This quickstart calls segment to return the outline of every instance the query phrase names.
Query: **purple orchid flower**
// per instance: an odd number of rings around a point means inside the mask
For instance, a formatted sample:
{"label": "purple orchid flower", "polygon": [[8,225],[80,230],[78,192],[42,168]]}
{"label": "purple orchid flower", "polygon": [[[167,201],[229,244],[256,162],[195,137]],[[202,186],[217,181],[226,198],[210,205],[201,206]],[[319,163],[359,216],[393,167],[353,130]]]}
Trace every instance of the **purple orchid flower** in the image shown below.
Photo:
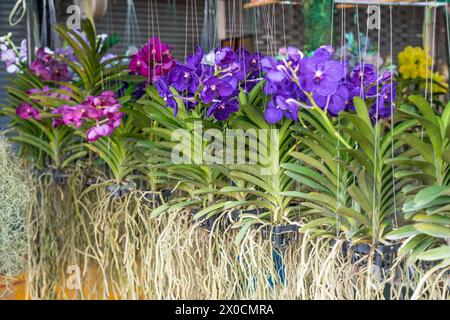
{"label": "purple orchid flower", "polygon": [[355,110],[354,103],[354,98],[357,97],[361,97],[361,95],[360,88],[354,85],[351,81],[347,80],[345,83],[345,85],[348,91],[348,96],[346,101],[345,102],[345,110],[348,111],[353,111]]}
{"label": "purple orchid flower", "polygon": [[282,120],[283,116],[291,120],[298,121],[298,117],[299,103],[295,99],[282,97],[283,96],[278,96],[269,102],[265,112],[265,120],[270,124],[274,124]]}
{"label": "purple orchid flower", "polygon": [[199,67],[201,67],[202,61],[204,57],[204,53],[202,48],[199,46],[198,46],[194,54],[186,58],[186,66],[190,68],[195,71],[198,70]]}
{"label": "purple orchid flower", "polygon": [[159,78],[154,84],[159,94],[163,99],[166,105],[164,106],[172,108],[174,111],[174,115],[176,116],[178,112],[178,104],[174,98],[164,78]]}
{"label": "purple orchid flower", "polygon": [[173,68],[169,73],[167,77],[168,80],[177,91],[181,92],[187,90],[191,93],[195,93],[199,87],[199,81],[198,77],[195,72],[191,69],[183,65],[179,64]]}
{"label": "purple orchid flower", "polygon": [[301,86],[304,91],[316,93],[322,96],[328,96],[333,94],[337,89],[340,80],[343,78],[345,70],[343,65],[337,61],[329,60],[328,56],[324,53],[326,49],[317,50],[312,57],[301,59],[300,66]]}
{"label": "purple orchid flower", "polygon": [[301,59],[303,59],[304,55],[300,50],[294,47],[286,47],[288,48],[283,48],[279,49],[279,53],[283,58],[286,61],[292,66],[294,66],[294,67],[299,65]]}
{"label": "purple orchid flower", "polygon": [[51,79],[51,71],[47,70],[47,69],[41,62],[36,60],[31,63],[29,67],[30,71],[34,73],[36,76],[45,81],[47,81]]}
{"label": "purple orchid flower", "polygon": [[152,37],[143,48],[131,57],[129,68],[132,73],[141,75],[152,81],[156,81],[161,77],[169,73],[169,71],[177,64],[174,58],[170,47],[166,44],[160,41],[160,39],[156,37]]}
{"label": "purple orchid flower", "polygon": [[334,94],[328,97],[315,94],[313,97],[317,105],[321,108],[327,111],[331,116],[336,117],[340,112],[345,110],[346,106],[346,102],[348,101],[349,95],[349,90],[345,84],[339,84],[339,85]]}
{"label": "purple orchid flower", "polygon": [[31,106],[31,105],[26,103],[22,103],[17,107],[16,112],[16,114],[21,118],[26,120],[30,119],[41,120],[41,115],[39,111]]}
{"label": "purple orchid flower", "polygon": [[366,88],[368,88],[374,84],[377,80],[377,75],[375,66],[371,64],[367,64],[361,63],[363,64],[358,64],[353,70],[350,76],[351,78],[352,83],[357,87],[361,87],[362,86]]}
{"label": "purple orchid flower", "polygon": [[90,142],[94,142],[98,140],[99,138],[111,135],[114,130],[113,126],[110,125],[112,124],[106,123],[101,125],[97,125],[87,131],[86,136],[87,140]]}
{"label": "purple orchid flower", "polygon": [[62,106],[61,112],[62,118],[62,122],[66,125],[75,125],[76,128],[80,128],[82,126],[83,120],[83,113],[81,109],[77,106],[70,106],[64,105],[66,106]]}
{"label": "purple orchid flower", "polygon": [[228,67],[233,63],[237,61],[238,61],[238,59],[235,53],[231,48],[227,47],[219,49],[216,49],[214,57],[214,63],[221,68],[224,69]]}
{"label": "purple orchid flower", "polygon": [[392,87],[391,84],[386,84],[382,87],[378,97],[375,103],[374,103],[369,111],[369,114],[373,121],[377,121],[379,119],[384,119],[389,118],[392,114],[395,108],[394,102],[396,97],[396,92],[397,82]]}
{"label": "purple orchid flower", "polygon": [[225,100],[214,103],[207,111],[207,117],[211,117],[211,113],[214,117],[214,118],[220,121],[224,121],[228,119],[231,114],[231,113],[236,112],[239,110],[239,104],[237,100],[238,99],[232,98],[230,99],[225,99]]}
{"label": "purple orchid flower", "polygon": [[61,63],[54,58],[53,53],[44,48],[40,48],[36,54],[36,60],[30,64],[29,68],[34,74],[40,78],[45,81],[53,80],[54,81],[69,81],[70,79],[69,70],[67,64]]}
{"label": "purple orchid flower", "polygon": [[200,96],[201,100],[205,103],[210,103],[215,99],[227,97],[231,95],[235,89],[230,83],[222,79],[220,79],[214,76],[210,76],[204,83],[204,87],[201,92]]}

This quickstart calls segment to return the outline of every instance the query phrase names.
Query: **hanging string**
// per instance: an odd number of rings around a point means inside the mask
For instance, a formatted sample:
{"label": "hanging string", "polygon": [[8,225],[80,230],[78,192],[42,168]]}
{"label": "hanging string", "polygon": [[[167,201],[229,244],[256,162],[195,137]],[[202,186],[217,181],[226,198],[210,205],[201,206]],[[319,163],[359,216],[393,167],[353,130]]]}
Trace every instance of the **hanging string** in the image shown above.
{"label": "hanging string", "polygon": [[[359,9],[359,5],[357,2],[356,7],[356,14],[357,34],[357,38],[358,52],[358,56],[359,64],[361,67],[363,58],[361,52],[361,47],[360,26]],[[355,202],[352,197],[352,209],[355,209]],[[352,178],[353,179],[353,183],[354,185],[356,181],[356,177],[354,174]],[[358,149],[358,143],[356,143],[355,148],[357,151]]]}
{"label": "hanging string", "polygon": [[[194,4],[194,13],[196,28],[197,43],[196,41],[197,46],[199,43],[200,45],[199,28],[198,18],[197,7],[197,1],[193,0]],[[195,51],[196,46],[195,44],[193,50]]]}
{"label": "hanging string", "polygon": [[184,57],[188,56],[187,55],[188,40],[188,18],[189,6],[189,2],[186,2],[186,8],[185,25],[185,46]]}
{"label": "hanging string", "polygon": [[52,49],[60,48],[61,47],[61,43],[58,32],[56,31],[55,27],[57,24],[57,18],[54,0],[48,0],[50,21],[51,35],[51,45]]}
{"label": "hanging string", "polygon": [[[426,56],[425,60],[426,64],[426,69],[425,90],[425,99],[427,99],[428,94],[429,76],[428,72],[429,58],[429,41],[428,37],[429,33],[429,12],[428,5],[424,9],[425,20],[424,41],[424,49]],[[421,138],[423,141],[423,138],[424,130],[422,126],[421,133]],[[428,0],[426,0],[427,5],[428,3]]]}
{"label": "hanging string", "polygon": [[[340,160],[337,163],[337,168],[336,201],[336,207],[338,210],[341,206],[342,198],[341,191],[342,193],[341,186],[341,171]],[[341,13],[341,48],[343,48],[345,43],[345,31],[346,25],[345,27],[346,22],[345,17],[345,7],[343,7]],[[338,214],[336,214],[336,238],[340,237],[339,236],[340,224],[340,218]],[[341,140],[337,139],[337,158],[340,159],[340,141]],[[341,116],[339,112],[338,117],[338,134],[341,134],[339,129],[341,122]],[[339,62],[343,63],[344,57],[342,54]],[[326,108],[327,109],[331,98],[328,98]],[[344,70],[343,78],[345,78],[345,72]]]}
{"label": "hanging string", "polygon": [[[430,84],[430,107],[433,108],[433,72],[434,68],[435,50],[435,44],[436,22],[436,6],[433,6],[433,12],[432,33],[432,37],[431,42],[432,40],[431,49],[431,67],[430,71],[431,75]],[[435,173],[437,177],[438,175],[438,160],[435,151],[433,147],[433,153],[435,164]],[[428,73],[428,65],[427,67],[427,75]]]}
{"label": "hanging string", "polygon": [[[391,104],[393,103],[394,97],[394,93],[393,86],[394,88],[393,79],[393,73],[392,75],[393,69],[393,25],[392,18],[393,20],[392,9],[392,4],[389,7],[390,13],[389,11],[390,21],[390,58],[391,60],[390,69],[391,74],[390,81],[391,88],[390,97]],[[393,224],[394,230],[398,228],[397,208],[396,193],[395,167],[393,163],[391,168],[392,172],[392,181],[394,209],[394,219]],[[394,156],[394,110],[391,105],[391,157],[393,160]]]}
{"label": "hanging string", "polygon": [[195,41],[194,22],[194,1],[192,0],[188,0],[188,3],[191,9],[191,11],[189,21],[189,26],[191,27],[190,32],[191,37],[190,42],[190,50],[187,51],[192,52],[192,46]]}
{"label": "hanging string", "polygon": [[139,29],[137,16],[136,14],[134,2],[133,0],[127,0],[127,11],[125,31],[125,41],[128,48],[132,46],[136,46],[137,44],[137,39],[140,39],[140,33]]}
{"label": "hanging string", "polygon": [[274,37],[273,42],[274,40],[274,45],[275,53],[276,53],[278,49],[277,32],[276,14],[276,9],[275,4],[276,3],[272,4],[272,9],[271,13],[272,21],[272,25]]}
{"label": "hanging string", "polygon": [[331,36],[329,37],[331,37],[330,42],[331,47],[333,47],[333,41],[334,25],[334,12],[335,2],[334,0],[332,1],[331,16],[331,33],[330,31]]}
{"label": "hanging string", "polygon": [[[156,0],[154,0],[154,7],[156,22],[156,30],[158,38],[161,38],[160,25],[159,20],[158,5],[158,1]],[[161,50],[160,51],[161,53]]]}
{"label": "hanging string", "polygon": [[227,35],[229,42],[229,46],[232,47],[234,46],[233,32],[234,26],[234,16],[232,13],[232,4],[231,0],[228,0],[227,3],[227,13],[228,17],[227,22]]}
{"label": "hanging string", "polygon": [[435,52],[435,45],[436,25],[436,6],[434,6],[433,9],[432,35],[431,54],[431,66],[430,73],[431,71],[430,88],[430,106],[433,107],[433,72],[434,68]]}
{"label": "hanging string", "polygon": [[48,44],[47,40],[48,42],[47,27],[48,29],[47,20],[47,0],[43,0],[42,5],[43,5],[42,12],[41,30],[41,34],[40,41],[43,46],[47,46]]}
{"label": "hanging string", "polygon": [[[449,11],[448,2],[445,7],[446,26],[447,40],[448,55],[448,59],[450,59],[450,32],[449,15]],[[447,72],[448,74],[446,75],[450,78],[449,70]],[[450,82],[449,80],[448,82]]]}
{"label": "hanging string", "polygon": [[[372,208],[372,244],[375,245],[377,238],[377,211],[378,211],[376,190],[377,184],[377,165],[378,167],[377,159],[379,139],[379,129],[380,125],[378,121],[379,115],[379,99],[376,99],[376,109],[375,116],[376,114],[375,125],[375,132],[374,155],[374,164],[373,187],[373,195],[372,199],[373,203]],[[381,30],[381,25],[378,29],[377,38],[378,36],[377,43],[377,75],[379,74],[380,64]],[[376,87],[376,95],[378,98],[379,92],[379,87],[378,80],[377,78]],[[380,7],[380,0],[379,0],[378,4]],[[380,14],[381,17],[381,11]]]}
{"label": "hanging string", "polygon": [[282,17],[283,34],[283,37],[284,47],[287,47],[286,38],[286,33],[285,18],[285,14],[284,3],[281,3]]}
{"label": "hanging string", "polygon": [[232,46],[233,50],[236,46],[236,4],[235,0],[233,0],[232,3],[232,12],[230,12],[230,13],[232,17],[232,30],[231,30]]}
{"label": "hanging string", "polygon": [[[259,47],[258,30],[258,26],[257,22],[259,17],[259,13],[258,8],[254,8],[253,10],[254,16],[254,26],[255,32],[256,48],[256,52],[259,52]],[[262,76],[262,69],[260,59],[258,59],[258,63],[259,75],[260,79]]]}
{"label": "hanging string", "polygon": [[215,25],[214,26],[214,28],[208,28],[208,30],[214,29],[212,30],[214,30],[212,46],[209,48],[207,48],[208,50],[216,48],[218,40],[217,23],[217,5],[219,0],[215,0],[214,5],[211,5],[209,12],[209,13],[211,16],[211,24]]}

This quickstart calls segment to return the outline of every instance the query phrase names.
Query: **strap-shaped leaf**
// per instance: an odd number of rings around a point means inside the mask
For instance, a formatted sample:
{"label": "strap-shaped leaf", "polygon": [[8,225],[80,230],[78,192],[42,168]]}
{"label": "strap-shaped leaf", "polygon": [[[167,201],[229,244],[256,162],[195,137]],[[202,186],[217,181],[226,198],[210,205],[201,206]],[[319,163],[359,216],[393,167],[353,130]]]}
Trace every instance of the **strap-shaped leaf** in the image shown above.
{"label": "strap-shaped leaf", "polygon": [[414,228],[423,233],[434,237],[441,238],[450,238],[450,227],[446,227],[438,225],[427,223],[416,223],[415,225],[414,223]]}
{"label": "strap-shaped leaf", "polygon": [[450,259],[450,246],[446,245],[439,246],[441,247],[431,249],[421,253],[417,257],[422,260],[429,261],[433,261],[446,259]]}

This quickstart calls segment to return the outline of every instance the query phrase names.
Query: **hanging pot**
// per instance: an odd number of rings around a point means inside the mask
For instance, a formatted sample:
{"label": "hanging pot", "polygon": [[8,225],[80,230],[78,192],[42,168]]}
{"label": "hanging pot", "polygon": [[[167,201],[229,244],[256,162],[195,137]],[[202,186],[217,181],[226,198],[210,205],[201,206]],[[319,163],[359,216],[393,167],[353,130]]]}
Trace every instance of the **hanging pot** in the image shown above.
{"label": "hanging pot", "polygon": [[108,185],[106,188],[107,192],[109,192],[112,196],[114,198],[118,199],[123,198],[123,197],[131,192],[136,189],[136,184],[133,182],[125,182],[127,183],[114,184]]}
{"label": "hanging pot", "polygon": [[208,231],[212,231],[213,228],[217,218],[216,214],[208,218],[202,218],[194,219],[194,216],[203,208],[199,207],[195,207],[197,208],[191,208],[190,210],[190,214],[192,218],[193,223],[199,224],[200,226]]}

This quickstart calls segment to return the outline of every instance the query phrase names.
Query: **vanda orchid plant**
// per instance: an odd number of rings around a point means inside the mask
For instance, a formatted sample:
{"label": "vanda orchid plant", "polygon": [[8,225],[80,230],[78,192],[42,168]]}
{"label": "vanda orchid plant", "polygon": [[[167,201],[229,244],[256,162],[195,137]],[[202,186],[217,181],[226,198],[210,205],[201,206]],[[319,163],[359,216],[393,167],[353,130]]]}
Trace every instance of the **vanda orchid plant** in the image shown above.
{"label": "vanda orchid plant", "polygon": [[[125,147],[126,141],[119,141],[122,134],[128,134],[129,126],[122,126],[122,102],[129,99],[123,96],[119,102],[117,92],[122,87],[121,76],[126,67],[117,57],[108,53],[115,40],[105,36],[97,36],[90,19],[83,22],[83,33],[78,30],[70,30],[57,26],[57,31],[64,40],[67,46],[54,52],[46,48],[40,48],[36,54],[36,59],[28,66],[22,66],[22,71],[14,81],[19,85],[9,88],[9,93],[12,98],[13,105],[3,111],[14,117],[15,123],[21,123],[13,127],[22,131],[14,139],[33,147],[35,153],[44,154],[53,161],[50,165],[63,170],[74,161],[86,155],[88,150],[95,152],[108,165],[116,181],[121,181],[132,171],[127,165],[131,160],[131,151]],[[120,134],[110,137],[115,130],[119,130]]]}
{"label": "vanda orchid plant", "polygon": [[[226,179],[226,168],[223,163],[204,163],[203,150],[207,149],[211,141],[205,138],[202,133],[197,132],[196,128],[205,131],[212,129],[223,132],[228,120],[239,108],[239,95],[242,90],[254,88],[260,76],[258,69],[260,55],[252,55],[244,50],[234,51],[227,47],[217,52],[212,64],[206,63],[202,49],[198,48],[194,54],[186,58],[186,63],[174,62],[169,59],[169,47],[153,37],[149,42],[157,59],[151,64],[154,71],[147,71],[141,56],[145,56],[149,50],[145,47],[131,60],[130,69],[136,73],[147,75],[152,86],[146,87],[147,94],[139,100],[134,112],[144,112],[145,116],[154,121],[154,126],[147,129],[153,140],[142,142],[148,147],[149,158],[152,166],[164,171],[171,181],[170,185],[195,196],[181,205],[200,203],[198,196],[207,194],[203,201],[206,208],[214,204],[214,192],[230,183]],[[173,163],[172,152],[177,143],[171,140],[171,134],[182,129],[198,146],[186,147],[190,151],[183,154],[183,163]],[[154,214],[173,207],[173,202],[157,209]],[[154,45],[155,41],[160,45]],[[176,202],[180,203],[180,198]]]}
{"label": "vanda orchid plant", "polygon": [[[213,193],[224,200],[207,205],[197,216],[212,215],[222,211],[237,208],[251,208],[264,209],[266,214],[245,220],[246,226],[258,222],[264,215],[270,223],[280,224],[289,221],[289,217],[301,211],[295,195],[288,193],[294,191],[294,180],[285,173],[287,166],[297,161],[292,152],[298,148],[298,142],[294,139],[292,129],[299,126],[299,112],[302,108],[316,110],[329,132],[335,132],[328,114],[335,116],[346,107],[346,102],[349,98],[349,90],[342,83],[346,76],[344,65],[332,59],[330,49],[326,47],[317,50],[312,57],[306,57],[296,48],[281,49],[278,59],[248,53],[244,50],[234,51],[228,48],[216,49],[214,57],[214,66],[203,63],[203,53],[199,50],[187,60],[187,64],[178,64],[154,83],[160,96],[158,105],[159,114],[151,116],[157,121],[170,116],[163,108],[167,106],[173,109],[175,120],[160,122],[164,126],[176,122],[181,118],[185,120],[201,119],[202,123],[212,123],[209,119],[213,118],[216,127],[250,130],[254,132],[269,132],[272,128],[278,134],[266,136],[265,155],[259,157],[257,163],[215,165],[220,169],[215,171],[230,179],[219,192],[210,186],[214,181],[203,179],[199,172],[210,178],[220,175],[210,175],[209,168],[194,173],[187,170],[185,165],[171,166],[169,157],[165,165],[173,172],[182,168],[185,175],[182,180],[173,173],[173,177],[181,183],[204,182],[199,192]],[[169,155],[174,144],[166,144],[165,154]],[[191,169],[198,170],[202,165],[188,165]],[[165,138],[169,138],[170,130],[164,131]],[[148,104],[159,100],[154,98]]]}
{"label": "vanda orchid plant", "polygon": [[[67,100],[72,100],[73,92],[70,84],[64,85],[58,81],[68,81],[70,77],[68,65],[61,61],[60,57],[55,54],[47,48],[38,49],[35,60],[27,67],[26,45],[22,42],[20,53],[15,49],[4,50],[1,57],[9,70],[14,65],[15,76],[11,78],[11,85],[6,88],[9,95],[8,105],[2,107],[1,113],[11,118],[12,140],[22,145],[21,152],[27,159],[31,160],[33,165],[40,169],[49,166],[60,170],[66,168],[71,162],[86,154],[79,141],[75,136],[71,128],[53,128],[50,113],[53,108],[62,104]],[[10,34],[6,40],[11,44]],[[11,60],[7,61],[6,56],[10,56]],[[13,58],[14,52],[19,57]]]}
{"label": "vanda orchid plant", "polygon": [[[344,71],[335,85],[335,93],[326,97],[318,91],[311,93],[303,92],[308,99],[303,102],[314,106],[299,113],[302,125],[294,130],[298,139],[305,146],[298,151],[293,152],[294,157],[299,161],[295,164],[284,164],[288,175],[298,182],[303,190],[284,193],[301,199],[305,215],[315,217],[301,227],[301,231],[308,231],[317,235],[334,236],[340,232],[344,232],[345,237],[355,242],[370,242],[374,244],[385,241],[384,234],[392,228],[393,215],[399,208],[400,200],[396,199],[396,192],[402,186],[393,184],[393,168],[384,162],[391,157],[392,147],[392,137],[389,130],[389,122],[382,120],[390,117],[394,109],[395,91],[396,84],[392,82],[390,72],[377,72],[375,66],[368,64],[359,64],[348,73]],[[305,62],[320,79],[322,72],[323,59],[332,58],[324,49],[319,49],[309,58]],[[399,132],[407,130],[412,124],[407,122],[394,128]],[[373,104],[368,110],[364,100]],[[333,118],[325,117],[325,111]]]}
{"label": "vanda orchid plant", "polygon": [[345,59],[336,59],[332,48],[324,45],[308,55],[293,47],[281,48],[276,58],[240,49],[219,48],[206,55],[200,47],[183,61],[176,60],[169,46],[156,37],[152,38],[136,53],[129,58],[111,56],[108,52],[115,39],[98,36],[90,21],[85,21],[82,32],[56,27],[68,47],[52,51],[41,47],[30,67],[24,64],[23,51],[10,45],[1,47],[1,59],[15,75],[9,88],[10,105],[1,111],[13,118],[14,140],[23,144],[22,150],[36,160],[37,165],[66,169],[79,159],[85,159],[88,152],[97,154],[107,165],[117,185],[126,183],[136,174],[143,171],[151,184],[151,191],[176,190],[176,197],[152,210],[153,217],[166,211],[190,207],[198,219],[239,211],[240,219],[234,226],[241,227],[238,241],[251,226],[297,224],[301,231],[317,236],[345,238],[353,243],[386,244],[405,241],[399,253],[423,259],[448,259],[449,223],[449,106],[435,108],[415,95],[402,105],[398,103],[402,86],[390,72],[365,61],[351,67]]}
{"label": "vanda orchid plant", "polygon": [[[304,230],[320,235],[344,232],[345,236],[355,242],[386,243],[386,233],[398,226],[397,218],[403,199],[399,193],[405,182],[394,180],[394,166],[388,162],[397,146],[392,137],[411,129],[415,122],[411,120],[393,122],[389,120],[395,109],[396,85],[390,72],[378,70],[374,65],[363,63],[348,71],[345,64],[333,59],[333,50],[329,47],[321,47],[307,57],[297,49],[291,47],[281,49],[277,58],[266,57],[241,50],[236,51],[226,48],[214,50],[214,65],[207,64],[200,49],[186,60],[185,64],[178,63],[165,74],[158,75],[153,87],[147,87],[147,94],[140,102],[157,125],[149,130],[161,140],[146,143],[176,185],[194,195],[189,201],[181,200],[182,206],[203,203],[204,208],[197,213],[197,217],[207,217],[235,209],[260,209],[257,215],[245,214],[239,222],[243,230],[256,223],[285,224],[297,219]],[[196,164],[173,164],[170,158],[172,148],[178,144],[169,140],[171,131],[183,128],[192,133],[195,119],[207,127],[220,130],[239,129],[249,132],[265,132],[264,153],[258,155],[256,163]],[[170,208],[173,202],[155,210],[159,213]],[[204,146],[212,142],[198,136]],[[249,140],[245,145],[250,155],[252,146]],[[197,157],[194,146],[189,143],[193,157]],[[266,134],[275,128],[276,135]]]}

